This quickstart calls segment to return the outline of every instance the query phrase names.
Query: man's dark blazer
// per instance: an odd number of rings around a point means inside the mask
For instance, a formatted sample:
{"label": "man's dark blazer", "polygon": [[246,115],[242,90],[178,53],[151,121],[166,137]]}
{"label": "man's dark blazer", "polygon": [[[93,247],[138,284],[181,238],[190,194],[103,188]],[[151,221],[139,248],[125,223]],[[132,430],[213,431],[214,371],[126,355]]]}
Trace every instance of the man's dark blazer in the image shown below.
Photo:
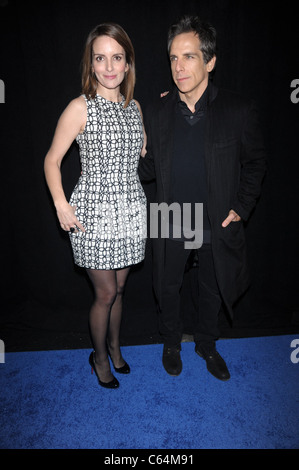
{"label": "man's dark blazer", "polygon": [[[233,304],[247,288],[249,284],[249,277],[243,221],[247,220],[260,194],[262,181],[266,167],[265,151],[255,106],[235,93],[219,89],[209,82],[208,89],[208,98],[205,145],[205,157],[208,193],[207,209],[211,227],[211,243],[217,279],[224,303],[231,316]],[[156,180],[156,198],[154,202],[160,203],[169,201],[173,131],[177,92],[176,88],[156,103],[151,105],[145,114],[145,124],[147,136],[147,155],[140,159],[139,174],[142,181]],[[165,245],[165,238],[152,239],[153,253],[153,284],[158,303],[161,299],[161,285],[163,273]],[[224,229],[222,225],[231,208],[242,218],[241,222],[232,222]]]}

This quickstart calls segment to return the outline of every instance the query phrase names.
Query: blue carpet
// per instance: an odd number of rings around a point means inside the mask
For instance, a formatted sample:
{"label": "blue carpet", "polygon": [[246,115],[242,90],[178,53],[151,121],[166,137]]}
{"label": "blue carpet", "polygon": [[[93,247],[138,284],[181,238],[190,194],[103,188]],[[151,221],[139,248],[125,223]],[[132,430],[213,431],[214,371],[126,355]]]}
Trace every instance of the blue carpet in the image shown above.
{"label": "blue carpet", "polygon": [[218,341],[217,346],[229,366],[232,378],[227,382],[221,382],[207,372],[205,362],[195,354],[193,343],[182,343],[183,371],[179,377],[171,377],[164,371],[161,361],[162,345],[132,346],[122,347],[123,355],[131,366],[132,372],[127,376],[118,376],[121,384],[118,390],[107,390],[99,387],[95,376],[91,375],[88,363],[89,350],[54,351],[11,353],[5,354],[5,364],[0,364],[0,378],[1,382],[0,401],[1,416],[0,429],[0,448],[5,449],[299,449],[299,364],[291,361],[291,343],[293,336],[268,337],[222,340]]}

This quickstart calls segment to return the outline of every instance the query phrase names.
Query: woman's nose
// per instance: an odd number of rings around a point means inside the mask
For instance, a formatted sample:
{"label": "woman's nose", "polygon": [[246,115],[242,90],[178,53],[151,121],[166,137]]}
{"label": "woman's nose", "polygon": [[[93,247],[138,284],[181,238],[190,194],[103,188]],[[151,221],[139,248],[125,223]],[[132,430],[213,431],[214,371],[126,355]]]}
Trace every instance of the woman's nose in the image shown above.
{"label": "woman's nose", "polygon": [[112,71],[113,69],[113,59],[109,59],[109,57],[106,62],[106,67],[107,71]]}

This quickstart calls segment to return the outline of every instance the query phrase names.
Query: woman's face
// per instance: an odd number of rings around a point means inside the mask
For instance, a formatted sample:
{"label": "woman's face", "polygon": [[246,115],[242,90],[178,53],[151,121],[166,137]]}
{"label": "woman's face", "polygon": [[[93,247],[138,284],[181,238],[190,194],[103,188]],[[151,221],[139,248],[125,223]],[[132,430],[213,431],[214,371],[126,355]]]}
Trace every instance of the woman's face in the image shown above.
{"label": "woman's face", "polygon": [[93,43],[92,69],[98,81],[97,92],[102,96],[106,97],[108,92],[109,96],[111,94],[110,90],[114,90],[118,91],[119,87],[122,82],[129,67],[126,61],[126,55],[122,46],[114,39],[108,36],[99,36]]}

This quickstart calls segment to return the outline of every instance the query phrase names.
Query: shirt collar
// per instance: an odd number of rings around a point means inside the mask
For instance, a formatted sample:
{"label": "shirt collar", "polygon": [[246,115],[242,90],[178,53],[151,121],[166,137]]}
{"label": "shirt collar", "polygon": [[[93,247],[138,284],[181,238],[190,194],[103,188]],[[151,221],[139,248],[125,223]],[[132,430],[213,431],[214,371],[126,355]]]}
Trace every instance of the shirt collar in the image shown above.
{"label": "shirt collar", "polygon": [[179,93],[178,91],[177,93],[177,102],[180,108],[184,113],[197,115],[195,114],[197,114],[204,111],[207,105],[208,99],[208,85],[207,87],[202,95],[195,105],[195,111],[193,114],[190,110],[185,102],[181,100]]}

